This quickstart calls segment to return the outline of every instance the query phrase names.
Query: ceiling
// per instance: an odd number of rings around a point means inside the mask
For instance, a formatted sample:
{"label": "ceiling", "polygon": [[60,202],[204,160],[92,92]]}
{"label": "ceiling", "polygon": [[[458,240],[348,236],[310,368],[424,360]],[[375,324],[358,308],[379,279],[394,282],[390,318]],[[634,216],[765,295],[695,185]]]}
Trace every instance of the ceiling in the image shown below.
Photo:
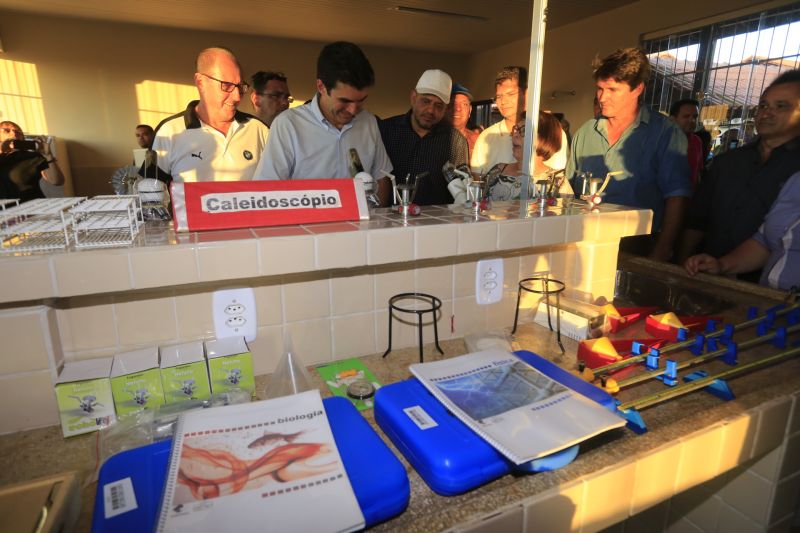
{"label": "ceiling", "polygon": [[[271,36],[319,41],[350,40],[360,44],[429,50],[442,52],[469,53],[499,46],[531,35],[532,0],[206,0],[0,0],[0,7],[26,12],[191,29]],[[548,27],[552,28],[636,1],[632,0],[550,0],[548,7]],[[399,6],[426,11],[422,13],[409,13],[398,10]],[[458,13],[468,17],[457,17],[434,12]]]}

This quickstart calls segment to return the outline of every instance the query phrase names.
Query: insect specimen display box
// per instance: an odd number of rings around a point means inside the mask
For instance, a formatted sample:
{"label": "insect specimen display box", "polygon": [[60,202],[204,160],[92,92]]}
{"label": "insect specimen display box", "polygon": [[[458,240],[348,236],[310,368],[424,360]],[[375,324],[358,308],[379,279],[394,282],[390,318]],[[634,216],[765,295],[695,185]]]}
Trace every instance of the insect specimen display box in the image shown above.
{"label": "insect specimen display box", "polygon": [[[323,400],[330,425],[354,492],[368,527],[389,519],[403,512],[407,506],[410,493],[409,482],[404,467],[349,401],[339,397],[331,397]],[[99,472],[92,527],[92,533],[152,531],[156,522],[169,462],[172,440],[164,440],[149,445],[119,453],[104,463]],[[111,487],[130,477],[133,494],[124,495],[129,511],[116,514],[112,507],[118,504],[119,498],[106,498],[107,486]],[[131,505],[131,496],[135,496],[135,505]]]}
{"label": "insect specimen display box", "polygon": [[[383,386],[377,391],[375,401],[375,419],[380,427],[433,491],[444,496],[461,494],[511,472],[532,473],[552,470],[568,465],[578,454],[578,444],[521,465],[515,465],[454,415],[416,379],[411,379]],[[515,355],[547,376],[613,411],[615,407],[613,398],[598,389],[532,352],[518,350]]]}

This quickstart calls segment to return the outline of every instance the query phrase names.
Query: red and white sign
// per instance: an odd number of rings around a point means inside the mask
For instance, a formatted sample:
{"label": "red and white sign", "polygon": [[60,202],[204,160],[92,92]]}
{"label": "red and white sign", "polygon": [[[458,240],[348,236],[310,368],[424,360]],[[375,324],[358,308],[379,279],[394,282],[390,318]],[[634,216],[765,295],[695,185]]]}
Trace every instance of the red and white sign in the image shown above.
{"label": "red and white sign", "polygon": [[174,223],[176,231],[195,231],[342,221],[367,220],[369,216],[362,181],[351,179],[308,179],[263,181],[172,183],[171,187]]}

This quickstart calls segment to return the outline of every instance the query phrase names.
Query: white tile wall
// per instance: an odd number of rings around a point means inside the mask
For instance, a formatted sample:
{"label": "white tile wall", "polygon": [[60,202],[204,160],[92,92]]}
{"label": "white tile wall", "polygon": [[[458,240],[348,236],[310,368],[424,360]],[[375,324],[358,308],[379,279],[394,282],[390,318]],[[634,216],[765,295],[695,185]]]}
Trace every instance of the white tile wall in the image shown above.
{"label": "white tile wall", "polygon": [[414,256],[416,260],[456,255],[458,247],[458,226],[452,225],[444,225],[415,228],[415,252]]}
{"label": "white tile wall", "polygon": [[[566,245],[510,251],[348,269],[249,278],[241,284],[254,286],[257,301],[259,334],[270,335],[264,342],[257,338],[252,347],[258,372],[270,372],[282,351],[282,331],[289,330],[298,338],[297,347],[308,364],[384,351],[388,343],[386,308],[389,297],[400,292],[423,292],[435,295],[444,302],[437,323],[440,340],[512,325],[516,301],[516,287],[520,276],[530,274],[524,268],[550,268],[552,277],[568,279],[567,268],[576,269],[574,261],[592,263],[591,246],[579,254]],[[119,351],[138,347],[212,338],[214,333],[211,305],[212,292],[231,283],[201,283],[184,287],[156,288],[138,292],[76,297],[61,300],[57,309],[46,311],[54,333],[34,337],[50,341],[49,353],[72,360],[112,355]],[[260,253],[261,270],[279,269],[280,254],[299,252],[297,259],[307,267],[313,256],[302,252],[316,238],[330,236],[325,234],[275,235],[258,239],[234,238],[246,235],[230,231],[228,248],[216,241],[199,243],[198,263],[230,250],[227,261],[234,276],[253,274],[256,255]],[[504,294],[500,303],[480,307],[475,300],[475,261],[483,257],[503,257],[505,275]],[[417,345],[416,324],[395,320],[393,349]],[[15,365],[42,359],[42,349],[32,355],[33,344],[3,361],[7,368],[2,374],[21,372]],[[355,230],[336,235],[366,252],[366,232]],[[14,330],[21,327],[11,322],[22,320],[23,309],[9,309],[4,324]],[[445,228],[489,228],[496,233],[498,224],[441,225]],[[426,315],[424,343],[433,341],[433,325]],[[254,242],[270,241],[271,252],[265,255],[265,245],[257,252]],[[154,282],[139,272],[137,279],[144,285]],[[149,258],[136,257],[135,265],[149,265]],[[177,262],[185,258],[185,251],[175,249]],[[346,255],[353,248],[346,245],[338,252]],[[209,272],[200,267],[200,277],[208,277]],[[522,314],[521,321],[530,320],[529,314]],[[554,253],[559,257],[556,262],[549,261]],[[385,232],[394,235],[395,227]]]}
{"label": "white tile wall", "polygon": [[636,464],[633,460],[613,467],[584,479],[585,491],[582,514],[582,531],[596,531],[610,526],[625,519],[629,516],[630,503],[633,492]]}
{"label": "white tile wall", "polygon": [[310,234],[304,232],[298,235],[292,236],[263,238],[259,240],[259,250],[262,275],[271,275],[309,271],[315,269],[315,244],[314,237]]}
{"label": "white tile wall", "polygon": [[260,272],[260,262],[258,246],[258,241],[253,239],[241,239],[228,241],[216,241],[198,244],[197,253],[199,277],[201,281],[233,280],[258,276]]}
{"label": "white tile wall", "polygon": [[757,437],[754,444],[753,452],[753,456],[757,457],[765,454],[779,445],[784,439],[788,419],[792,406],[792,398],[781,398],[761,407]]}
{"label": "white tile wall", "polygon": [[766,524],[771,504],[773,483],[753,472],[751,468],[742,467],[740,472],[738,468],[729,476],[728,481],[720,493],[723,502],[728,506],[737,510],[759,524]]}
{"label": "white tile wall", "polygon": [[722,425],[716,425],[681,439],[683,443],[682,454],[678,466],[678,471],[675,484],[675,492],[679,493],[689,488],[714,478],[719,472],[718,468],[719,458],[708,451],[719,449],[723,433]]}
{"label": "white tile wall", "polygon": [[[331,234],[324,234],[315,236],[316,244],[317,268],[322,269],[344,268],[360,266],[367,263],[366,258],[367,248],[366,244],[367,236],[366,232],[360,232],[356,231]],[[376,253],[386,253],[388,258],[390,250],[379,248]],[[410,250],[407,236],[406,243],[400,243]],[[376,260],[381,256],[376,255]]]}
{"label": "white tile wall", "polygon": [[509,531],[521,531],[523,527],[524,513],[522,505],[517,505],[512,507],[500,510],[478,522],[456,527],[449,530],[455,533],[493,533]]}
{"label": "white tile wall", "polygon": [[[789,532],[800,511],[800,464],[797,447],[800,431],[795,422],[794,413],[797,408],[798,396],[779,399],[728,421],[722,421],[722,445],[707,450],[732,450],[719,456],[720,476],[670,498],[650,509],[668,507],[668,525],[664,528],[652,523],[650,528],[642,529],[643,518],[649,510],[625,520],[625,533],[644,531],[690,531],[706,533]],[[657,474],[660,455],[657,450],[654,454],[639,460],[638,465]],[[643,497],[639,490],[640,472],[637,472],[634,500]],[[750,450],[755,442],[759,453],[751,459]],[[689,452],[685,447],[680,462],[681,468]],[[643,505],[633,505],[630,512],[636,513]],[[698,447],[694,452],[709,457]],[[669,458],[664,457],[664,462],[673,463]],[[643,478],[642,488],[648,486]]]}
{"label": "white tile wall", "polygon": [[788,515],[795,515],[798,511],[798,506],[800,506],[800,471],[793,475],[782,478],[774,487],[772,506],[769,517],[770,524],[783,520]]}
{"label": "white tile wall", "polygon": [[[567,485],[535,495],[523,502],[525,521],[521,530],[514,521],[503,531],[518,532],[562,531],[644,533],[740,533],[790,533],[800,505],[800,470],[794,448],[800,433],[793,417],[786,416],[796,407],[796,395],[786,400],[777,400],[676,442],[661,447],[630,462],[625,462]],[[682,477],[688,482],[683,466],[696,468],[701,458],[712,459],[721,446],[734,445],[738,450],[712,463],[721,468],[718,476],[673,496],[671,482]],[[751,448],[754,441],[770,442],[776,434],[785,434],[775,448],[752,459],[742,448]],[[483,527],[486,522],[479,518],[452,531],[492,531]],[[742,458],[741,464],[733,468],[733,456]],[[768,424],[760,424],[761,417],[765,412],[769,418]],[[718,437],[722,443],[708,448]],[[618,504],[621,500],[629,507],[622,509]],[[783,431],[775,422],[783,420]]]}
{"label": "white tile wall", "polygon": [[650,212],[624,211],[601,207],[603,211],[566,216],[538,216],[519,221],[517,209],[508,212],[498,209],[487,216],[471,217],[440,209],[404,222],[398,216],[382,215],[367,223],[339,223],[176,234],[171,230],[144,233],[139,247],[45,254],[29,257],[0,257],[0,272],[4,279],[20,279],[19,283],[0,294],[0,303],[51,297],[62,297],[231,280],[332,268],[345,268],[366,264],[389,264],[393,262],[449,257],[454,255],[516,249],[534,245],[542,246],[584,239],[613,242],[625,234],[646,232],[649,228]]}
{"label": "white tile wall", "polygon": [[0,402],[4,407],[3,414],[0,418],[0,434],[10,433],[27,429],[58,424],[59,420],[51,374],[50,370],[36,370],[36,371],[4,375],[0,376]]}
{"label": "white tile wall", "polygon": [[674,489],[677,472],[675,465],[679,465],[683,445],[681,441],[667,444],[647,454],[637,458],[635,477],[630,513],[637,514],[653,506],[670,498],[675,494]]}
{"label": "white tile wall", "polygon": [[524,502],[524,533],[559,532],[579,531],[583,522],[582,512],[585,500],[585,489],[583,481],[577,481],[540,494]]}
{"label": "white tile wall", "polygon": [[[51,273],[51,259],[46,256],[33,256],[31,257],[18,257],[11,261],[0,262],[0,279],[7,280],[13,279],[15,283],[6,283],[3,289],[3,301],[23,301],[47,297],[56,294],[54,279]],[[19,276],[20,272],[24,272],[25,276]]]}
{"label": "white tile wall", "polygon": [[368,258],[367,263],[371,265],[409,261],[414,255],[414,233],[412,228],[394,228],[372,231],[367,235]]}

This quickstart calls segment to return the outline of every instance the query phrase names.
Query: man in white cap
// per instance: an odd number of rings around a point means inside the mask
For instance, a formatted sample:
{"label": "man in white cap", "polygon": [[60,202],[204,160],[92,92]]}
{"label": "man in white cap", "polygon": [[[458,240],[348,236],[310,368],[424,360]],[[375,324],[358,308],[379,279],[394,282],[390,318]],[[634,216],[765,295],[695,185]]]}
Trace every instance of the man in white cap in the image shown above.
{"label": "man in white cap", "polygon": [[394,174],[399,179],[426,173],[420,180],[415,200],[418,205],[448,204],[453,202],[442,169],[448,161],[457,166],[468,163],[468,147],[466,139],[443,119],[450,100],[452,84],[451,77],[442,70],[425,70],[410,96],[411,108],[407,113],[379,121],[379,127],[384,145],[394,168]]}

